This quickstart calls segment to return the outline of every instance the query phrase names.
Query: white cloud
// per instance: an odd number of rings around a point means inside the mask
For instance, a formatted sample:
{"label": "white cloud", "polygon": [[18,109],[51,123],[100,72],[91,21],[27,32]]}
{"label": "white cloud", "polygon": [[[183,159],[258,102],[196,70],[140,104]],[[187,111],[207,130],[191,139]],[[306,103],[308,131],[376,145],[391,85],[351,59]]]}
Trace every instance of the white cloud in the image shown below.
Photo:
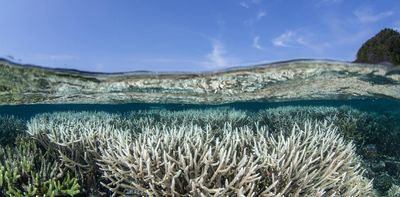
{"label": "white cloud", "polygon": [[261,1],[262,0],[245,0],[240,3],[241,6],[250,10],[254,13],[253,14],[251,17],[244,20],[243,21],[244,25],[248,26],[252,29],[254,28],[252,27],[264,17],[267,15],[267,11],[260,5]]}
{"label": "white cloud", "polygon": [[265,16],[266,16],[266,12],[264,11],[259,11],[257,14],[257,18],[258,20]]}
{"label": "white cloud", "polygon": [[250,5],[247,3],[243,1],[244,2],[240,2],[239,5],[244,8],[248,8],[246,9],[250,8]]}
{"label": "white cloud", "polygon": [[240,2],[239,5],[244,8],[248,9],[252,7],[254,7],[261,3],[261,0],[244,0]]}
{"label": "white cloud", "polygon": [[257,49],[261,50],[264,48],[259,44],[260,36],[255,36],[253,39],[253,47]]}
{"label": "white cloud", "polygon": [[283,33],[274,39],[272,40],[272,44],[277,47],[284,47],[289,48],[287,47],[302,48],[311,49],[314,53],[319,54],[323,54],[325,49],[331,46],[330,43],[318,41],[319,40],[315,40],[315,35],[311,32],[307,31],[303,29],[304,30],[297,30],[287,31]]}
{"label": "white cloud", "polygon": [[296,33],[292,31],[288,31],[284,33],[283,33],[277,37],[272,40],[273,45],[279,47],[291,47],[291,44],[297,39],[296,37]]}
{"label": "white cloud", "polygon": [[256,15],[253,17],[249,19],[247,19],[243,21],[244,25],[248,26],[252,28],[253,28],[254,25],[258,22],[265,16],[267,15],[267,12],[263,11],[256,12]]}
{"label": "white cloud", "polygon": [[394,12],[392,11],[387,11],[378,13],[374,13],[374,12],[371,8],[367,8],[363,7],[365,8],[360,8],[354,11],[354,14],[361,23],[369,23],[376,22],[382,19],[390,16],[394,14]]}
{"label": "white cloud", "polygon": [[273,45],[277,47],[293,47],[304,46],[310,48],[316,49],[317,47],[310,43],[307,38],[313,37],[311,36],[313,35],[309,32],[302,30],[304,31],[300,31],[299,30],[295,31],[287,31],[284,33],[283,33],[277,37],[272,40]]}
{"label": "white cloud", "polygon": [[212,45],[212,50],[210,53],[206,55],[206,59],[205,66],[210,67],[227,67],[229,64],[229,62],[225,55],[226,55],[226,51],[224,46],[222,42],[218,40],[213,40]]}

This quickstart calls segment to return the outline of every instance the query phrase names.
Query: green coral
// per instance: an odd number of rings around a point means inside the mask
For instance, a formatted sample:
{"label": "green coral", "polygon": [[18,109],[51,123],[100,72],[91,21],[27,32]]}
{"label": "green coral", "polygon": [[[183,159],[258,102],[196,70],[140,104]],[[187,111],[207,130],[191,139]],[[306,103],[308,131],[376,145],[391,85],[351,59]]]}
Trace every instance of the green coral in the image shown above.
{"label": "green coral", "polygon": [[80,186],[78,183],[77,178],[71,178],[69,173],[67,176],[68,177],[63,180],[62,181],[54,179],[54,178],[48,181],[48,185],[47,194],[49,196],[68,195],[73,196],[79,193],[80,191]]}
{"label": "green coral", "polygon": [[48,151],[45,152],[41,150],[33,139],[25,137],[18,137],[16,141],[16,147],[11,147],[9,146],[0,148],[0,196],[55,196],[66,195],[73,196],[80,193],[80,186],[76,177],[71,177],[68,171],[66,175],[58,162],[52,160]]}

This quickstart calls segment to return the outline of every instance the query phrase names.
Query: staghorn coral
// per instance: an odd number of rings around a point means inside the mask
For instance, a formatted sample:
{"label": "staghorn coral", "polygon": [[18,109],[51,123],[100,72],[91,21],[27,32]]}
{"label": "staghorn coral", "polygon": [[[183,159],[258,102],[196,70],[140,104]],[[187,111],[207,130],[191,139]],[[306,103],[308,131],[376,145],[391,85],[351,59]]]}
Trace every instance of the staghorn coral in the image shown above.
{"label": "staghorn coral", "polygon": [[284,106],[286,107],[268,108],[270,109],[260,110],[257,114],[257,119],[261,125],[265,125],[268,126],[268,129],[276,131],[283,130],[290,130],[293,123],[297,123],[301,124],[308,120],[317,120],[321,121],[326,120],[333,123],[339,127],[339,131],[344,135],[352,139],[357,138],[356,136],[359,135],[359,131],[357,129],[357,123],[359,120],[364,118],[367,114],[352,108],[345,106],[339,108],[331,107],[321,107],[299,106]]}
{"label": "staghorn coral", "polygon": [[70,176],[69,172],[65,172],[60,166],[58,162],[52,160],[46,153],[39,149],[34,141],[25,137],[18,137],[16,141],[16,147],[12,148],[8,146],[4,148],[0,147],[0,192],[1,196],[54,196],[67,195],[72,196],[80,192],[80,186],[77,182],[76,178]]}
{"label": "staghorn coral", "polygon": [[[355,148],[353,144],[347,142],[339,135],[336,127],[326,122],[313,124],[307,120],[302,127],[295,125],[287,138],[282,132],[278,137],[261,138],[264,146],[271,146],[266,148],[270,150],[270,154],[264,155],[268,159],[266,170],[272,172],[272,178],[275,172],[276,180],[281,179],[275,187],[289,189],[284,193],[273,193],[273,196],[282,194],[286,196],[317,196],[321,195],[328,196],[363,196],[372,195],[372,183],[362,176],[363,172],[360,166],[360,160],[355,153]],[[264,156],[261,150],[259,156]]]}
{"label": "staghorn coral", "polygon": [[[103,112],[69,112],[40,114],[31,119],[28,124],[28,133],[41,143],[45,148],[52,151],[61,162],[75,173],[86,192],[106,192],[107,188],[115,194],[160,195],[234,195],[238,194],[270,196],[323,195],[352,195],[357,196],[370,193],[371,185],[363,178],[353,146],[337,135],[344,133],[340,129],[344,128],[356,133],[358,119],[351,109],[343,108],[339,110],[334,108],[288,108],[270,109],[256,113],[252,113],[229,109],[217,109],[174,111],[162,110],[136,111],[126,114],[110,114]],[[339,125],[339,130],[322,123],[312,124],[306,119],[327,120],[336,124],[346,123],[346,127]],[[150,165],[149,171],[139,172],[137,168],[146,169]],[[292,127],[297,121],[299,126]],[[300,166],[306,166],[300,169],[295,168]],[[334,174],[328,174],[329,169]]]}
{"label": "staghorn coral", "polygon": [[62,112],[53,114],[47,113],[38,115],[29,121],[27,126],[28,128],[27,132],[42,144],[46,149],[53,150],[58,156],[62,164],[74,172],[80,180],[87,191],[97,192],[100,172],[96,163],[100,156],[99,147],[116,133],[119,131],[118,126],[119,116],[102,112],[81,112],[77,113],[69,112]]}
{"label": "staghorn coral", "polygon": [[40,142],[46,148],[54,151],[60,158],[63,164],[75,172],[75,175],[80,178],[86,190],[99,190],[100,175],[101,173],[96,162],[100,157],[100,149],[104,143],[120,132],[124,132],[127,135],[135,135],[142,132],[144,128],[150,125],[156,126],[182,124],[210,124],[215,128],[223,127],[224,122],[228,121],[233,124],[242,125],[249,121],[247,114],[242,111],[231,111],[228,108],[220,109],[175,111],[160,110],[136,111],[126,114],[113,114],[102,112],[69,112],[45,113],[37,115],[28,122],[28,133]]}
{"label": "staghorn coral", "polygon": [[167,125],[184,124],[195,124],[199,126],[203,126],[210,125],[214,128],[218,128],[223,127],[224,123],[228,122],[234,127],[238,127],[252,124],[251,114],[247,112],[226,107],[218,107],[220,108],[206,109],[193,109],[181,111],[174,111],[162,109],[156,110],[134,111],[127,114],[127,120],[134,120],[142,118],[146,119],[151,120],[151,125],[157,124],[162,125],[169,124]]}
{"label": "staghorn coral", "polygon": [[388,191],[388,195],[386,196],[391,197],[399,197],[400,195],[400,186],[396,185],[392,185],[392,186]]}
{"label": "staghorn coral", "polygon": [[299,123],[300,125],[307,119],[317,120],[321,121],[325,119],[337,126],[340,133],[345,139],[353,140],[355,144],[359,147],[371,144],[376,144],[377,146],[379,155],[400,156],[397,145],[400,143],[400,135],[399,128],[396,128],[396,122],[398,122],[398,118],[390,116],[386,114],[381,114],[361,111],[347,106],[343,106],[338,108],[332,107],[301,107],[287,106],[260,110],[257,114],[254,120],[259,122],[260,125],[266,125],[270,131],[290,130],[292,123]]}
{"label": "staghorn coral", "polygon": [[337,133],[336,128],[320,123],[306,122],[303,129],[295,125],[288,138],[281,134],[277,136],[270,135],[263,126],[254,131],[248,127],[243,127],[235,129],[228,124],[221,130],[212,130],[210,126],[203,128],[193,125],[182,125],[178,127],[149,127],[135,139],[131,139],[123,135],[108,142],[106,148],[101,149],[102,154],[99,164],[103,172],[103,176],[109,180],[104,185],[115,193],[124,195],[131,193],[139,195],[162,196],[229,196],[233,195],[242,196],[320,196],[324,195],[355,196],[363,196],[371,194],[371,183],[362,176],[363,172],[360,168],[358,158],[355,154],[353,145],[345,142]]}

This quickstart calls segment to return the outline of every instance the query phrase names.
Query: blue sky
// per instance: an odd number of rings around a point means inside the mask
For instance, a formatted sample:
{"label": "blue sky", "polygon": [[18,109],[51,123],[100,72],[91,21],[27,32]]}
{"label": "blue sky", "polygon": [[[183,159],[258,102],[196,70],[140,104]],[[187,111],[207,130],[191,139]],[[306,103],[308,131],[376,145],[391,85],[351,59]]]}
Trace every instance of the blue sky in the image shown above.
{"label": "blue sky", "polygon": [[114,0],[36,0],[1,0],[0,21],[0,56],[5,57],[17,62],[53,67],[73,68],[90,71],[113,72],[141,70],[162,71],[198,71],[222,69],[228,67],[239,66],[301,58],[334,59],[348,61],[354,60],[356,52],[362,43],[385,27],[400,29],[400,0],[237,0],[201,0],[195,1],[161,0],[157,1],[149,0]]}

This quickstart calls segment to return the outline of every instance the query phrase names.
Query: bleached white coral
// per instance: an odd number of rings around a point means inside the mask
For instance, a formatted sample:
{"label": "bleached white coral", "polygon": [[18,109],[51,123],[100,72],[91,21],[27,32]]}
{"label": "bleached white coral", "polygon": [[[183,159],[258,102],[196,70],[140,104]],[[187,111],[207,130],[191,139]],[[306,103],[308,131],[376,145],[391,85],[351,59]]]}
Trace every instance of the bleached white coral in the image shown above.
{"label": "bleached white coral", "polygon": [[[267,133],[267,127],[252,123],[248,114],[238,110],[231,115],[229,111],[207,110],[197,110],[177,111],[156,110],[135,112],[127,115],[111,114],[100,112],[72,112],[37,115],[28,123],[28,132],[48,149],[54,149],[64,165],[73,170],[87,184],[96,184],[99,180],[115,194],[130,194],[168,196],[190,195],[199,196],[203,195],[228,196],[320,196],[324,195],[351,196],[363,196],[371,193],[371,185],[364,177],[352,144],[344,141],[338,134],[336,127],[324,122],[312,123],[304,120],[305,115],[299,116],[300,126],[294,123],[295,119],[289,119],[290,126],[274,129]],[[282,133],[275,133],[281,129]]]}
{"label": "bleached white coral", "polygon": [[392,186],[388,191],[388,195],[386,196],[391,197],[400,197],[400,186],[396,185],[392,185]]}
{"label": "bleached white coral", "polygon": [[206,109],[191,109],[187,110],[179,111],[160,109],[154,110],[134,111],[128,114],[127,118],[131,120],[142,118],[146,118],[152,120],[152,125],[157,124],[166,124],[173,125],[178,123],[181,124],[190,124],[192,123],[200,126],[211,125],[214,127],[223,127],[224,123],[229,122],[233,127],[239,126],[243,126],[251,123],[251,118],[247,112],[243,111],[225,107],[218,107],[220,108]]}
{"label": "bleached white coral", "polygon": [[31,119],[27,125],[28,129],[27,132],[41,143],[47,150],[53,150],[60,159],[63,165],[71,169],[79,179],[87,184],[85,185],[95,186],[97,181],[97,177],[99,173],[97,164],[96,163],[100,156],[99,147],[119,132],[122,132],[118,123],[120,117],[115,114],[110,114],[103,112],[62,112],[60,113],[46,113],[38,115]]}
{"label": "bleached white coral", "polygon": [[123,194],[132,191],[142,195],[166,196],[181,195],[206,196],[210,195],[217,196],[313,196],[325,194],[343,196],[365,196],[371,192],[372,185],[363,177],[353,145],[345,142],[336,132],[336,128],[321,123],[313,124],[308,121],[303,129],[295,125],[291,133],[287,138],[283,135],[275,136],[271,135],[262,127],[255,132],[248,127],[234,129],[228,125],[221,131],[210,130],[210,127],[203,128],[192,125],[184,125],[177,127],[150,127],[136,139],[121,138],[109,141],[107,148],[101,150],[102,154],[99,164],[109,182],[104,184],[113,192]]}

